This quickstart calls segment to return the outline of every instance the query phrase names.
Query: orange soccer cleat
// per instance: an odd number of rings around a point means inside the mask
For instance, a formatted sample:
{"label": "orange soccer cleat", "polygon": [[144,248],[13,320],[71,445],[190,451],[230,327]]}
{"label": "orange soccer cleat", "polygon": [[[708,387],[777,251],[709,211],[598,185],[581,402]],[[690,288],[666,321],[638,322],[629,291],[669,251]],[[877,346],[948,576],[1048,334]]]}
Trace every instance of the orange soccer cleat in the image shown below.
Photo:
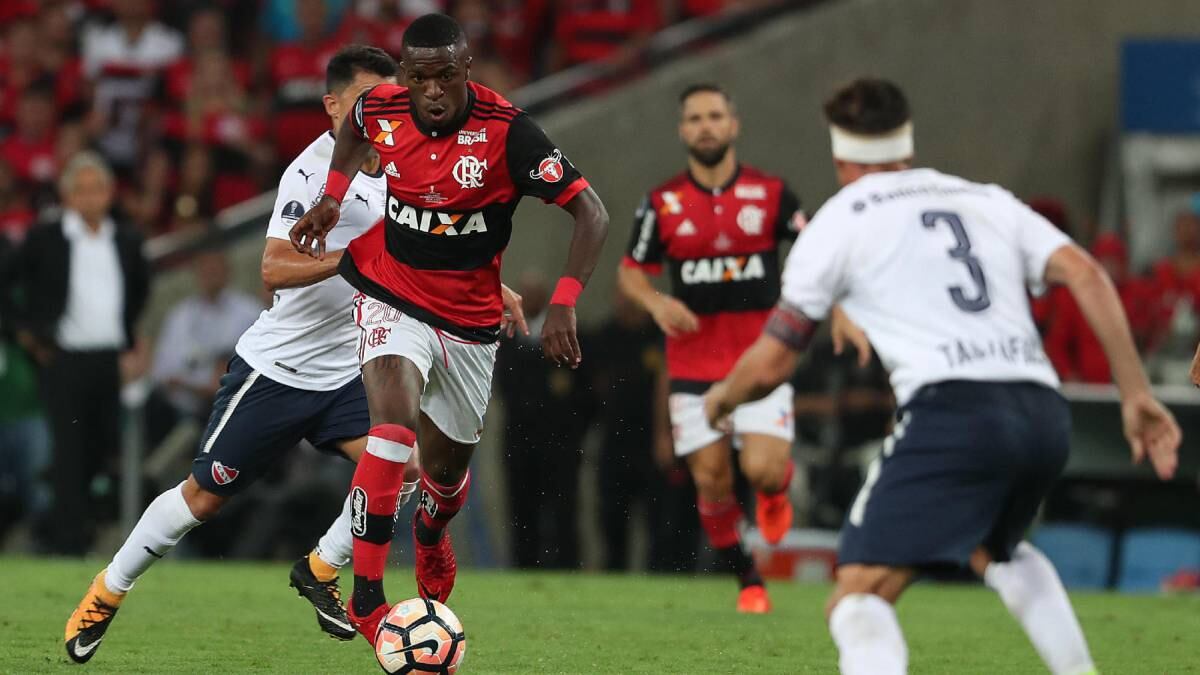
{"label": "orange soccer cleat", "polygon": [[744,588],[739,592],[737,603],[737,612],[745,614],[765,614],[770,612],[772,608],[770,600],[764,585],[752,585]]}
{"label": "orange soccer cleat", "polygon": [[758,493],[756,497],[756,521],[759,529],[768,544],[775,545],[781,541],[792,525],[793,519],[793,507],[788,494],[785,490],[775,494],[769,494]]}
{"label": "orange soccer cleat", "polygon": [[68,620],[65,630],[64,643],[69,657],[76,663],[85,663],[93,657],[126,594],[114,594],[105,587],[104,580],[106,570],[102,570],[93,580],[87,592]]}

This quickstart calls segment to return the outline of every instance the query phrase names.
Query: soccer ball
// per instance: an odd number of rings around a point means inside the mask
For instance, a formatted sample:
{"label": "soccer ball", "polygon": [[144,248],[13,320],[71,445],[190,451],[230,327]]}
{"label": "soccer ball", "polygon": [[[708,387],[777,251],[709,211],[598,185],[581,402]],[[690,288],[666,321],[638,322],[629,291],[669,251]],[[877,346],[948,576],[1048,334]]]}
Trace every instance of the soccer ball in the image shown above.
{"label": "soccer ball", "polygon": [[460,621],[450,609],[437,601],[415,598],[394,605],[381,624],[375,642],[376,657],[386,673],[436,673],[444,675],[453,675],[461,664],[466,652],[466,638]]}

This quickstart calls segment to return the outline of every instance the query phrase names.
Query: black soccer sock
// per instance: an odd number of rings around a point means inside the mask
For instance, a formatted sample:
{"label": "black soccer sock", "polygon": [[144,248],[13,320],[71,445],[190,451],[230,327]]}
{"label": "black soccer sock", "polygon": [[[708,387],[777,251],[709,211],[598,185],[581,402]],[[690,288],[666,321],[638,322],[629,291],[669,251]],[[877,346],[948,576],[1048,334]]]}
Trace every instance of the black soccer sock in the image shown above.
{"label": "black soccer sock", "polygon": [[381,579],[372,580],[356,575],[354,579],[354,585],[352,597],[352,609],[354,614],[359,617],[365,617],[382,605],[386,604],[384,593],[383,583]]}
{"label": "black soccer sock", "polygon": [[436,530],[427,526],[421,518],[416,518],[414,522],[414,535],[418,543],[427,547],[436,545],[440,539],[444,530]]}
{"label": "black soccer sock", "polygon": [[731,546],[716,549],[719,558],[727,569],[733,572],[737,577],[740,588],[758,585],[765,585],[752,557],[743,550],[739,543]]}

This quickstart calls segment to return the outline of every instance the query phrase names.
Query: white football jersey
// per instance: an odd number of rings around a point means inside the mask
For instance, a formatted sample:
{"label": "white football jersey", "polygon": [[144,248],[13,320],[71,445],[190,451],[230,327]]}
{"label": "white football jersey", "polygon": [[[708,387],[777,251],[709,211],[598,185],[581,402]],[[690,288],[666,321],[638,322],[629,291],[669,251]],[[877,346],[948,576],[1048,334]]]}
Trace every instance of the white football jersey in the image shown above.
{"label": "white football jersey", "polygon": [[[338,275],[309,286],[278,290],[274,296],[274,302],[240,338],[235,350],[251,367],[279,383],[304,390],[325,391],[339,388],[359,376],[360,366],[357,351],[359,332],[353,317],[353,288]],[[276,202],[267,228],[267,237],[288,240],[291,226],[322,197],[334,144],[332,133],[325,133],[304,150],[287,168],[280,180]],[[326,238],[327,251],[343,249],[355,238],[366,232],[382,219],[386,201],[386,181],[381,167],[378,175],[358,174],[353,180],[342,203],[340,221]]]}
{"label": "white football jersey", "polygon": [[1057,388],[1059,381],[1044,352],[1031,315],[1026,287],[1040,292],[1048,257],[1071,240],[1007,191],[995,185],[982,185],[925,168],[868,175],[842,189],[814,216],[793,247],[783,273],[782,298],[814,319],[824,319],[833,304],[840,304],[849,317],[865,331],[888,371],[899,403],[904,404],[922,385],[949,380],[996,381],[1030,381]]}

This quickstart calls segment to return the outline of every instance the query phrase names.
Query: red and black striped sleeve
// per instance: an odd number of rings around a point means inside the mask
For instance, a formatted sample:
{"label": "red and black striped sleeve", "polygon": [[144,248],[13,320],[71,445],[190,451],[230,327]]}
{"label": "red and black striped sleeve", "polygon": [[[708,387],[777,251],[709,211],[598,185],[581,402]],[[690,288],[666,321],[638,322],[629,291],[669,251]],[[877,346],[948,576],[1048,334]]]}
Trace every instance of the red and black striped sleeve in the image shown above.
{"label": "red and black striped sleeve", "polygon": [[387,83],[377,85],[363,93],[357,100],[351,114],[346,120],[363,140],[372,141],[372,131],[378,132],[391,130],[377,126],[376,119],[390,120],[409,115],[410,103],[407,88]]}

